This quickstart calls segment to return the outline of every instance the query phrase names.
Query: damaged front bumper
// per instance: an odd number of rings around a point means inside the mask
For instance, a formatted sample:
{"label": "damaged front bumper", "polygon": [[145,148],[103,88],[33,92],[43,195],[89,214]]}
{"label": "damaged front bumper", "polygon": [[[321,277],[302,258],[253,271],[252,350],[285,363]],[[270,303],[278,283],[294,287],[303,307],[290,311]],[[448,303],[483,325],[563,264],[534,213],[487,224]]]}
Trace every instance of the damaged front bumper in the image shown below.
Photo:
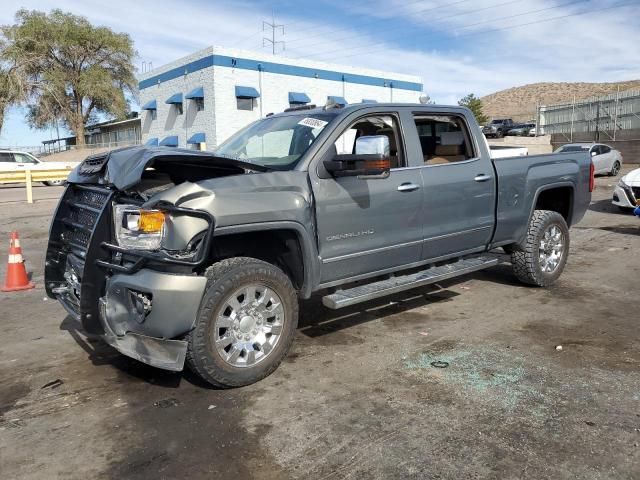
{"label": "damaged front bumper", "polygon": [[193,328],[207,280],[204,276],[195,273],[206,259],[213,228],[213,219],[205,212],[173,208],[178,215],[187,215],[206,220],[209,226],[195,255],[182,259],[158,252],[126,251],[111,243],[112,235],[111,205],[117,200],[118,192],[104,187],[70,184],[60,202],[52,222],[45,266],[45,284],[48,295],[59,300],[68,312],[80,322],[87,333],[99,336],[123,354],[156,367],[168,370],[179,371],[183,369],[187,345],[181,338]]}
{"label": "damaged front bumper", "polygon": [[104,332],[104,340],[123,354],[153,366],[169,370],[178,371],[183,369],[187,345],[185,341],[171,339],[180,336],[192,329],[206,285],[206,277],[193,275],[189,276],[157,272],[145,269],[131,275],[121,274],[114,275],[107,280],[106,293],[100,300],[100,319]]}

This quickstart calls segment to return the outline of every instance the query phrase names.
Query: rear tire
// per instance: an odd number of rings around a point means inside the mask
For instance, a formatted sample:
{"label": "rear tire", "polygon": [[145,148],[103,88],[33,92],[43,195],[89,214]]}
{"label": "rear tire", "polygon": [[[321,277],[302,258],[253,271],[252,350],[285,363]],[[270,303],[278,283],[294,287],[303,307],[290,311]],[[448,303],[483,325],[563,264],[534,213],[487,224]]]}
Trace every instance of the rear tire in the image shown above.
{"label": "rear tire", "polygon": [[613,177],[617,176],[620,170],[621,166],[619,162],[617,161],[615,161],[610,172],[609,171],[609,176],[613,176]]}
{"label": "rear tire", "polygon": [[558,212],[546,210],[535,210],[530,221],[524,245],[519,245],[513,250],[511,257],[514,273],[519,280],[526,284],[543,287],[551,285],[558,279],[565,267],[569,251],[570,241],[568,227],[564,218]]}
{"label": "rear tire", "polygon": [[64,186],[66,182],[65,180],[55,180],[53,181],[46,181],[42,183],[47,186]]}
{"label": "rear tire", "polygon": [[296,331],[298,319],[298,301],[296,292],[289,278],[278,268],[261,260],[245,257],[237,257],[220,261],[207,269],[206,274],[209,282],[202,300],[194,328],[187,337],[188,345],[186,360],[188,367],[204,380],[215,386],[224,388],[243,386],[257,382],[272,373],[287,354]]}

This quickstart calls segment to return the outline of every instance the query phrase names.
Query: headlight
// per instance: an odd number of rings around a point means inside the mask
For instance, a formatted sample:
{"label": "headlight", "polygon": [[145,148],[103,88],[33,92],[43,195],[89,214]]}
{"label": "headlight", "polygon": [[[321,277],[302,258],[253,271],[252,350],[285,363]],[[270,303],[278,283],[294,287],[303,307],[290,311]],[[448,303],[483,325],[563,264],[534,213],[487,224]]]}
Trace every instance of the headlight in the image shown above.
{"label": "headlight", "polygon": [[134,205],[115,205],[114,212],[114,223],[116,239],[119,245],[123,247],[142,250],[159,250],[164,232],[165,218],[165,213],[158,210],[148,210],[142,209]]}
{"label": "headlight", "polygon": [[624,177],[623,177],[619,179],[618,185],[623,188],[628,188],[628,186],[624,181]]}

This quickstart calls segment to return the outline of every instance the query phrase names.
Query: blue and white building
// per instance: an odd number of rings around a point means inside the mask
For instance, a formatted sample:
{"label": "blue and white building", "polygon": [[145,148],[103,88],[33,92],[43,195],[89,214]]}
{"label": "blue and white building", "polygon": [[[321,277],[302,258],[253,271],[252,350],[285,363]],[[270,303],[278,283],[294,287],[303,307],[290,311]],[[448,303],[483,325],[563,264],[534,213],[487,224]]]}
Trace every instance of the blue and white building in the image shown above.
{"label": "blue and white building", "polygon": [[210,47],[140,75],[139,79],[142,143],[211,150],[239,129],[271,112],[278,113],[291,106],[307,104],[325,105],[329,96],[339,103],[380,102],[418,102],[423,88],[421,78],[414,76],[299,59],[292,59],[254,52],[216,47]]}

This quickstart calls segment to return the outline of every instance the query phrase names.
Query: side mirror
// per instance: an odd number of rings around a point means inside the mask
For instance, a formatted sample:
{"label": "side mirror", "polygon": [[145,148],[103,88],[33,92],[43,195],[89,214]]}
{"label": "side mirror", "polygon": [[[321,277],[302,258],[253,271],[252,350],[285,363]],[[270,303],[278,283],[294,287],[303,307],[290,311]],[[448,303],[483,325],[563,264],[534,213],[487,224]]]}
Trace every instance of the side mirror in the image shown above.
{"label": "side mirror", "polygon": [[389,175],[391,166],[389,138],[385,135],[378,135],[376,136],[364,136],[357,138],[355,146],[355,154],[336,155],[332,159],[324,161],[324,166],[327,171],[335,177],[346,176],[371,176],[379,178],[385,178]]}

